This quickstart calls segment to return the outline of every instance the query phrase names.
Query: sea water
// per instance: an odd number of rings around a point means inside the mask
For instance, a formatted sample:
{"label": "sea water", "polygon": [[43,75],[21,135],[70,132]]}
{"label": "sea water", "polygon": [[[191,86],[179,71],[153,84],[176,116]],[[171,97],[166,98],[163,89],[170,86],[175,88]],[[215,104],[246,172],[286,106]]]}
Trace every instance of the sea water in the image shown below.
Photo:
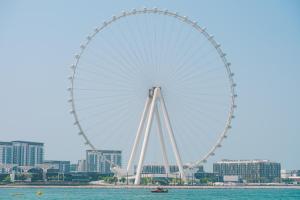
{"label": "sea water", "polygon": [[[261,200],[275,200],[279,199],[286,200],[300,200],[300,189],[169,189],[169,193],[151,193],[151,189],[110,189],[88,188],[45,188],[41,189],[31,188],[0,188],[0,200],[14,200],[18,199],[31,200],[38,200],[42,199],[47,200],[102,200],[136,200],[140,199],[157,200],[164,200],[168,199],[177,200],[200,200],[204,199],[211,200],[216,200],[220,199],[229,200],[246,200],[250,199]],[[39,191],[41,195],[37,195]]]}

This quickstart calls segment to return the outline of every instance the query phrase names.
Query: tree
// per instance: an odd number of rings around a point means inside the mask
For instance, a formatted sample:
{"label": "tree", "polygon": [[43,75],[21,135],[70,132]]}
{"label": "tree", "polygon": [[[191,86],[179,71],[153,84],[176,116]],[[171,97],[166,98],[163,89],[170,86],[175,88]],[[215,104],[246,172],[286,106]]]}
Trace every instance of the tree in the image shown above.
{"label": "tree", "polygon": [[120,180],[120,182],[124,183],[126,180],[125,176],[124,178],[123,176]]}
{"label": "tree", "polygon": [[10,175],[8,175],[4,178],[3,182],[11,182],[11,180]]}

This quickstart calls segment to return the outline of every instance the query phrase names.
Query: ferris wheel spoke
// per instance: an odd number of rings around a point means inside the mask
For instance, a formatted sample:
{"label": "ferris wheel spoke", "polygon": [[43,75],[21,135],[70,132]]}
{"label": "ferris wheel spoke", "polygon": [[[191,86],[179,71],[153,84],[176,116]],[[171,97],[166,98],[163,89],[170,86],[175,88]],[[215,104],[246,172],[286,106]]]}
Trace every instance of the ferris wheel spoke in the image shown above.
{"label": "ferris wheel spoke", "polygon": [[175,20],[172,20],[169,26],[167,24],[165,19],[163,27],[165,27],[166,33],[165,35],[169,36],[162,40],[161,55],[161,62],[162,60],[160,68],[161,73],[165,72],[166,67],[167,63],[166,62],[168,54],[169,51],[170,53],[170,44],[172,40],[171,41],[172,36],[171,32],[173,32],[172,27],[174,26],[175,22]]}
{"label": "ferris wheel spoke", "polygon": [[[132,47],[127,47],[126,50],[128,53],[129,51],[131,55],[132,53],[132,58],[137,61],[137,64],[133,66],[134,68],[134,72],[135,70],[137,74],[139,74],[141,73],[141,69],[140,66],[144,66],[145,64],[145,62],[143,56],[138,56],[138,52],[135,50],[139,49],[140,51],[140,48],[138,47],[136,39],[135,40],[134,38],[132,42],[129,38],[129,36],[133,36],[132,29],[128,29],[132,32],[128,33],[126,32],[128,32],[125,28],[125,31],[122,31],[120,25],[118,27],[119,32],[123,33],[121,34],[123,38],[124,41],[127,41],[127,44],[132,43],[131,46]],[[128,22],[126,21],[127,22],[127,26],[128,26]],[[134,48],[133,46],[134,44]]]}
{"label": "ferris wheel spoke", "polygon": [[120,95],[121,94],[116,94],[104,95],[102,96],[98,94],[95,96],[91,96],[78,98],[74,98],[76,99],[76,102],[81,102],[85,103],[91,101],[96,101],[94,100],[100,101],[98,100],[105,101],[111,101],[111,99],[122,99],[124,95],[125,97],[130,96],[132,95],[128,94],[124,94]]}
{"label": "ferris wheel spoke", "polygon": [[176,62],[175,60],[176,65],[174,66],[176,66],[174,70],[170,76],[172,77],[173,74],[177,74],[180,68],[184,67],[183,66],[184,61],[188,60],[191,58],[187,57],[192,49],[194,48],[188,48],[188,43],[191,38],[192,31],[187,31],[187,32],[183,38],[180,45],[179,44],[180,50],[177,50],[177,53],[175,54]]}
{"label": "ferris wheel spoke", "polygon": [[[133,42],[135,45],[133,49],[136,55],[137,53],[136,57],[139,57],[139,59],[140,66],[144,66],[146,65],[146,61],[143,49],[139,44],[140,38],[138,33],[137,35],[135,30],[130,23],[126,20],[125,19],[126,26],[130,32],[128,30],[128,34],[126,34],[127,31],[124,32],[124,34],[126,38],[133,37]],[[139,67],[138,70],[141,70]],[[139,53],[139,56],[138,55]]]}
{"label": "ferris wheel spoke", "polygon": [[[124,104],[124,105],[117,107],[119,108],[114,108],[113,110],[109,109],[106,110],[109,111],[109,115],[108,113],[107,116],[103,118],[100,119],[102,120],[96,120],[96,122],[90,123],[86,126],[86,131],[91,131],[95,126],[105,122],[105,125],[107,125],[107,122],[110,121],[115,121],[108,117],[111,116],[118,114],[118,116],[123,116],[120,114],[125,113],[126,110],[127,112],[128,106]],[[84,119],[81,120],[83,121],[86,119],[82,120]]]}
{"label": "ferris wheel spoke", "polygon": [[98,108],[105,107],[109,107],[110,104],[112,108],[113,108],[119,105],[120,104],[122,105],[127,103],[129,102],[126,102],[126,100],[130,99],[129,98],[123,97],[123,101],[126,103],[123,102],[115,103],[116,102],[108,102],[102,103],[104,102],[100,103],[87,105],[85,105],[82,107],[78,107],[77,111],[81,111],[86,110],[93,109],[93,110]]}
{"label": "ferris wheel spoke", "polygon": [[102,78],[102,83],[98,82],[100,81],[95,81],[95,78],[100,77],[96,75],[98,74],[96,73],[92,74],[92,72],[83,72],[93,76],[88,77],[83,78],[85,79],[74,77],[77,78],[74,88],[76,88],[77,85],[83,85],[84,88],[91,87],[92,84],[92,87],[98,86],[96,87],[98,88],[104,85],[105,83],[111,87],[115,87],[119,89],[130,90],[128,89],[133,89],[133,84],[128,81],[123,81],[123,84],[120,80],[116,80],[114,81],[108,78]]}
{"label": "ferris wheel spoke", "polygon": [[[122,38],[118,40],[118,44],[121,44],[122,54],[125,53],[127,54],[122,57],[129,63],[130,68],[130,72],[134,74],[137,74],[139,70],[138,70],[141,65],[140,60],[139,62],[139,57],[137,56],[136,55],[132,49],[134,48],[129,48],[128,46],[131,41],[126,38],[125,35],[124,31],[122,31],[118,29],[118,32],[122,33],[120,34]],[[119,28],[118,23],[116,27]],[[117,39],[118,37],[114,34]],[[131,63],[130,61],[131,59]]]}
{"label": "ferris wheel spoke", "polygon": [[[126,69],[130,68],[128,66],[129,64],[125,61],[122,60],[122,57],[117,57],[113,59],[111,58],[103,57],[103,55],[98,55],[98,54],[94,52],[90,54],[93,55],[94,58],[96,58],[103,63],[104,60],[105,64],[104,66],[103,64],[99,66],[98,61],[96,65],[95,63],[94,65],[98,70],[103,69],[101,73],[103,73],[105,70],[109,72],[110,71],[115,68],[117,68],[112,72],[117,73],[121,73],[119,74],[126,78],[128,79],[132,79],[134,78],[133,73],[128,73],[133,71],[129,70]],[[86,57],[85,60],[88,64],[89,62],[87,58]],[[100,60],[98,59],[103,58]],[[93,51],[91,50],[90,50],[91,52]],[[114,67],[112,67],[113,65]]]}
{"label": "ferris wheel spoke", "polygon": [[[207,65],[202,65],[200,61],[198,60],[203,61],[202,57],[200,57],[196,59],[189,59],[185,60],[185,62],[181,64],[173,74],[173,78],[177,76],[175,75],[181,74],[181,76],[184,76],[186,74],[190,75],[197,71],[195,66],[198,66],[198,68],[203,68],[203,66],[208,67],[209,65],[209,61]],[[214,57],[210,62],[213,62]]]}
{"label": "ferris wheel spoke", "polygon": [[190,62],[183,63],[180,68],[179,67],[175,75],[175,73],[174,72],[174,77],[182,77],[183,80],[186,77],[192,75],[190,74],[195,74],[200,75],[200,73],[206,70],[210,70],[213,66],[213,68],[217,66],[224,71],[224,68],[222,68],[218,65],[220,64],[215,62],[217,61],[215,57],[212,57],[204,63],[203,60],[200,60],[198,59],[194,61],[195,60],[190,60]]}
{"label": "ferris wheel spoke", "polygon": [[[85,62],[90,63],[94,61],[95,63],[91,66],[94,66],[97,70],[101,70],[102,68],[102,73],[106,71],[108,72],[112,72],[113,71],[114,73],[119,72],[119,71],[123,73],[123,76],[130,78],[133,78],[126,72],[131,70],[127,70],[128,66],[128,63],[122,59],[122,57],[118,55],[112,57],[107,55],[109,52],[111,55],[116,54],[112,52],[111,48],[107,48],[106,51],[107,53],[103,53],[102,51],[100,55],[98,52],[96,52],[90,48],[89,50],[90,54],[90,57],[86,58],[85,56],[83,59]],[[101,63],[100,67],[99,64],[99,63]]]}
{"label": "ferris wheel spoke", "polygon": [[164,68],[165,68],[167,64],[169,67],[165,70],[169,70],[170,67],[171,66],[174,66],[175,53],[173,52],[177,49],[181,47],[178,46],[178,40],[182,34],[183,29],[184,25],[183,23],[177,24],[175,23],[176,19],[172,19],[172,26],[174,26],[174,28],[169,31],[168,39],[166,41],[166,48],[163,59],[170,62],[165,63],[165,65],[161,67]]}
{"label": "ferris wheel spoke", "polygon": [[[185,71],[189,66],[189,69],[194,69],[190,66],[196,66],[191,64],[189,65],[187,64],[192,63],[196,63],[195,60],[195,57],[198,60],[202,57],[198,58],[195,56],[199,53],[203,47],[209,43],[206,41],[204,41],[204,44],[200,46],[195,50],[192,52],[191,51],[193,49],[188,50],[185,54],[185,58],[183,62],[184,63],[179,64],[175,70],[170,74],[169,79],[171,79],[172,82],[173,80],[173,78],[178,74],[180,74],[180,72]],[[190,55],[190,51],[192,53],[191,55]],[[187,57],[189,55],[191,56]],[[193,57],[194,59],[192,59]]]}
{"label": "ferris wheel spoke", "polygon": [[[91,113],[86,113],[86,115],[84,115],[81,119],[80,117],[80,122],[84,122],[84,121],[92,119],[92,117],[98,117],[104,114],[102,113],[105,112],[110,112],[115,114],[119,112],[120,111],[121,111],[127,106],[129,105],[124,106],[126,105],[125,104],[123,105],[118,106],[120,107],[115,108],[115,107],[112,109],[108,109],[108,107],[105,107],[107,108],[96,112],[95,111]],[[113,114],[108,115],[107,113],[107,117],[106,117],[102,120],[105,121],[110,120],[109,116],[113,117],[114,116],[110,116]]]}
{"label": "ferris wheel spoke", "polygon": [[[123,83],[127,83],[131,81],[132,79],[132,77],[129,77],[126,73],[115,71],[109,71],[107,70],[105,74],[103,71],[104,70],[100,71],[99,72],[99,68],[101,69],[101,67],[105,68],[104,65],[100,66],[95,64],[96,65],[92,65],[86,62],[84,62],[84,64],[77,68],[79,70],[90,75],[95,78],[97,77],[110,76],[114,75],[116,76],[115,81],[123,81]],[[93,70],[83,68],[86,67],[92,67]],[[108,65],[106,64],[106,66],[115,66],[114,64]],[[98,71],[94,71],[95,69],[98,70]]]}
{"label": "ferris wheel spoke", "polygon": [[[138,67],[138,62],[137,64],[136,59],[132,59],[131,56],[132,55],[128,53],[132,51],[123,51],[126,49],[125,46],[124,42],[127,43],[124,41],[122,41],[115,33],[115,31],[111,31],[112,33],[113,34],[109,36],[111,37],[112,35],[115,40],[115,42],[118,41],[117,43],[122,47],[116,47],[116,46],[112,41],[109,46],[113,47],[111,48],[113,49],[109,52],[113,51],[117,52],[119,56],[118,55],[117,59],[120,58],[125,62],[122,62],[127,64],[125,65],[122,66],[126,66],[126,68],[124,68],[124,72],[128,71],[129,72],[133,74],[135,74],[136,73],[135,68]],[[102,39],[103,41],[105,39],[103,37]],[[121,34],[122,35],[123,35],[122,31]],[[105,40],[105,41],[109,41],[107,40]],[[124,54],[127,53],[127,55]]]}
{"label": "ferris wheel spoke", "polygon": [[[193,157],[197,156],[206,149],[211,145],[212,141],[208,136],[210,135],[206,133],[208,131],[201,126],[195,126],[190,119],[191,119],[190,115],[185,113],[186,114],[183,114],[182,122],[181,120],[177,123],[181,123],[185,129],[179,129],[178,132],[182,134],[178,134],[178,139],[183,142],[181,142],[182,146],[184,147],[183,149],[187,148],[188,147],[195,148],[197,145],[198,149],[197,154],[194,149],[185,154],[188,154],[186,155],[193,154],[194,154]],[[199,121],[195,122],[198,124],[203,124],[203,122]]]}
{"label": "ferris wheel spoke", "polygon": [[[189,129],[183,133],[185,133],[185,135],[182,139],[182,140],[187,142],[188,143],[190,141],[201,141],[201,145],[204,146],[204,149],[208,149],[207,148],[212,146],[216,139],[216,136],[212,136],[211,133],[213,130],[216,131],[216,128],[212,129],[207,126],[207,122],[206,122],[202,120],[196,120],[191,117],[194,115],[186,114],[188,115],[183,115],[185,116],[185,120],[183,124],[187,127],[189,127]],[[196,126],[195,127],[195,122],[198,125]],[[197,146],[196,144],[194,147]]]}
{"label": "ferris wheel spoke", "polygon": [[[99,69],[97,70],[102,70],[101,73],[105,73],[105,71],[113,73],[118,73],[123,77],[128,78],[126,79],[130,80],[134,78],[133,73],[130,66],[134,64],[127,63],[129,62],[122,56],[117,55],[113,57],[105,56],[105,54],[100,54],[96,52],[91,49],[89,49],[90,53],[93,57],[93,59],[95,59],[99,61],[94,64],[93,64],[95,68]],[[91,58],[84,58],[85,62],[90,63]],[[113,54],[111,48],[107,48],[109,53]],[[100,61],[101,65],[98,64],[99,62]]]}
{"label": "ferris wheel spoke", "polygon": [[203,117],[205,117],[215,121],[215,122],[219,122],[217,123],[224,125],[224,121],[223,123],[220,119],[215,118],[211,113],[210,115],[211,111],[210,113],[206,112],[205,112],[203,108],[202,109],[198,108],[193,108],[193,107],[186,104],[185,104],[187,108],[188,106],[191,113],[194,112],[198,112],[198,113],[203,115]]}
{"label": "ferris wheel spoke", "polygon": [[[209,69],[205,68],[207,70],[201,70],[193,73],[193,75],[189,74],[186,73],[182,75],[183,76],[177,78],[176,81],[179,81],[183,83],[190,82],[194,82],[198,80],[200,79],[198,78],[204,78],[206,76],[215,76],[217,75],[213,73],[219,73],[217,74],[218,76],[223,75],[223,77],[225,73],[221,67],[217,66],[211,66]],[[211,84],[211,82],[206,82],[206,84]],[[214,83],[213,81],[212,83]]]}

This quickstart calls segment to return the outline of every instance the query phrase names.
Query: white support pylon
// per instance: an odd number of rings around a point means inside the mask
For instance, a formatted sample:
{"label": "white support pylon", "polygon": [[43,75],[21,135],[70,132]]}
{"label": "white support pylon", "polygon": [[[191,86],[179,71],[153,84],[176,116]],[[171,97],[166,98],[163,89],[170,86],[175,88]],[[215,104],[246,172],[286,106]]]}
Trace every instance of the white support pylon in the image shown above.
{"label": "white support pylon", "polygon": [[159,96],[161,108],[163,113],[164,119],[166,126],[171,142],[177,165],[179,169],[179,171],[184,182],[186,182],[186,177],[183,168],[183,166],[180,154],[179,153],[176,141],[174,135],[171,125],[167,110],[165,104],[163,97],[159,89]]}
{"label": "white support pylon", "polygon": [[153,95],[151,99],[151,102],[148,115],[147,122],[145,130],[145,134],[141,151],[140,157],[137,168],[135,182],[136,185],[140,184],[140,179],[143,165],[145,154],[147,147],[149,138],[149,134],[150,132],[153,119],[153,116],[155,105],[158,92],[158,88],[154,88]]}
{"label": "white support pylon", "polygon": [[149,108],[150,103],[150,99],[148,96],[144,107],[144,108],[139,125],[135,139],[134,143],[130,156],[127,167],[127,172],[128,174],[131,168],[132,163],[135,156],[138,145],[138,144],[140,141],[141,136],[143,128],[144,128],[144,124],[147,117],[147,115]]}
{"label": "white support pylon", "polygon": [[164,141],[163,133],[162,129],[161,122],[159,115],[157,104],[156,103],[155,109],[156,119],[157,123],[158,133],[160,141],[161,147],[163,154],[163,158],[165,170],[166,174],[170,174],[170,171],[169,164],[166,151],[166,147]]}
{"label": "white support pylon", "polygon": [[[136,172],[134,185],[140,184],[142,169],[146,151],[148,146],[149,136],[151,129],[154,115],[155,115],[157,123],[159,138],[162,150],[165,170],[167,174],[170,173],[169,168],[169,164],[167,156],[166,148],[164,140],[162,126],[162,122],[159,115],[159,109],[157,103],[160,100],[160,106],[164,120],[173,150],[178,168],[181,176],[184,182],[186,182],[186,177],[183,170],[182,160],[181,159],[176,142],[169,118],[165,103],[160,90],[160,87],[154,87],[149,90],[149,96],[147,99],[142,116],[140,122],[137,133],[127,167],[127,174],[131,167],[132,162],[136,153],[137,147],[140,142],[142,134],[143,132],[144,134],[143,142]],[[146,121],[146,127],[144,127]]]}

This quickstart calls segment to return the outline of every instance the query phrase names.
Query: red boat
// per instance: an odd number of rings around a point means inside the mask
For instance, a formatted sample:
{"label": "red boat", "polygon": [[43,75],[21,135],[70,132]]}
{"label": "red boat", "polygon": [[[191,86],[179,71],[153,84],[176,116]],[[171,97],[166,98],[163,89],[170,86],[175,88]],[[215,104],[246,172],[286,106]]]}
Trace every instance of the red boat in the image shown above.
{"label": "red boat", "polygon": [[168,189],[164,189],[164,188],[157,187],[156,189],[151,191],[153,193],[167,193],[168,191]]}

